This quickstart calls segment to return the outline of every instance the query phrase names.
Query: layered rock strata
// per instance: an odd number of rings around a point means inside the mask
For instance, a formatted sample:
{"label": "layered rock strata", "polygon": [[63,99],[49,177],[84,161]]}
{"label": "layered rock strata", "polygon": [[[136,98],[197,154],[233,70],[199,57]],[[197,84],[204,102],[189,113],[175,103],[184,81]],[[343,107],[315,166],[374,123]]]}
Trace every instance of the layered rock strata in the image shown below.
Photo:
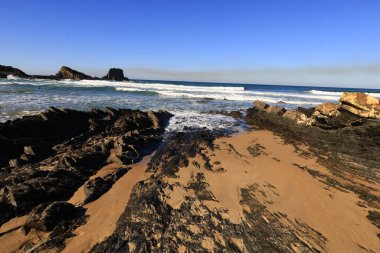
{"label": "layered rock strata", "polygon": [[[24,117],[20,119],[0,124],[1,145],[0,150],[2,154],[0,162],[1,166],[0,173],[0,225],[14,217],[25,215],[39,204],[67,200],[72,196],[74,192],[102,167],[110,163],[131,164],[137,162],[155,149],[161,140],[166,125],[172,114],[164,112],[146,112],[122,109],[116,110],[109,108],[104,111],[100,110],[95,110],[88,112],[75,111],[75,110],[51,108],[39,115]],[[88,182],[88,197],[86,201],[91,201],[109,189],[114,182],[128,170],[122,169],[103,179],[104,184],[94,183]]]}

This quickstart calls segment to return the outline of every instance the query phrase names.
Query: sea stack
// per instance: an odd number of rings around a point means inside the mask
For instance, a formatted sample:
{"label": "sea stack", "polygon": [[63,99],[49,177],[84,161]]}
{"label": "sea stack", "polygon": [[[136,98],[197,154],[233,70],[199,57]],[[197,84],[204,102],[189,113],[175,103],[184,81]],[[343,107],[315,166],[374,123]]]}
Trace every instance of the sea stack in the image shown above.
{"label": "sea stack", "polygon": [[62,79],[82,80],[85,79],[90,80],[94,79],[94,78],[83,73],[72,69],[66,66],[62,66],[58,73],[56,75],[57,78]]}
{"label": "sea stack", "polygon": [[26,78],[29,76],[18,68],[11,67],[13,66],[8,66],[0,65],[0,78],[7,78],[8,75],[12,75],[17,77]]}
{"label": "sea stack", "polygon": [[112,68],[108,70],[108,74],[101,78],[104,80],[106,80],[121,81],[128,80],[128,78],[124,77],[124,74],[122,69],[118,68]]}

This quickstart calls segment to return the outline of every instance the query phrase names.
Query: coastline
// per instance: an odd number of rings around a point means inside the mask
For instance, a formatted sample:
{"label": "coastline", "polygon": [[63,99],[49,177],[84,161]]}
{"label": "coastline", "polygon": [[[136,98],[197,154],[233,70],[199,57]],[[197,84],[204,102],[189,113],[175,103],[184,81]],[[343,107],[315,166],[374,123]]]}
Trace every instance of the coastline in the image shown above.
{"label": "coastline", "polygon": [[[36,116],[1,125],[3,133],[22,134],[24,126],[30,127],[39,122],[39,127],[49,124],[52,129],[65,129],[61,122],[70,122],[78,127],[76,131],[49,142],[54,152],[31,146],[25,138],[2,163],[2,180],[1,204],[10,210],[0,229],[1,252],[23,252],[30,251],[69,252],[166,251],[175,250],[179,252],[194,251],[262,252],[269,251],[300,252],[379,252],[380,181],[377,166],[380,162],[376,154],[379,148],[377,134],[380,128],[380,120],[349,113],[338,106],[329,105],[309,111],[289,110],[255,101],[255,106],[247,112],[244,120],[254,128],[233,134],[190,127],[180,132],[164,133],[172,114],[163,112],[148,112],[108,109],[104,111],[82,112],[67,110],[50,109],[41,115],[42,121]],[[61,188],[48,188],[58,173],[75,171],[76,184],[67,192],[61,192]],[[37,182],[45,189],[56,191],[47,204],[33,196],[34,192],[17,192],[18,188],[26,184],[22,180],[29,183],[28,187],[36,187]],[[34,201],[22,209],[18,209],[22,198],[30,198]],[[372,111],[364,109],[355,113],[363,115]],[[12,162],[15,153],[21,158]],[[58,180],[68,180],[64,174]],[[27,174],[22,179],[17,173]],[[19,182],[13,185],[9,179]],[[17,127],[17,132],[12,132],[13,127]],[[12,164],[6,165],[9,157]],[[56,215],[61,212],[63,217]]]}

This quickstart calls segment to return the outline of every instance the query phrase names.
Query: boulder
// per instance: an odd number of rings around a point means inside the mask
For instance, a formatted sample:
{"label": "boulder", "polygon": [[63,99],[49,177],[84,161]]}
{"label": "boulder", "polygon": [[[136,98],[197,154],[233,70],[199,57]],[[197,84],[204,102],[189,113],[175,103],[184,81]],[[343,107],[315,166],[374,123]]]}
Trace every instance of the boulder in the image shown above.
{"label": "boulder", "polygon": [[264,110],[267,112],[271,114],[275,114],[280,116],[284,114],[286,111],[286,109],[282,107],[276,106],[269,106]]}
{"label": "boulder", "polygon": [[58,73],[56,75],[57,78],[62,79],[82,80],[84,79],[91,80],[94,78],[92,77],[87,75],[78,71],[77,71],[65,66],[62,66]]}
{"label": "boulder", "polygon": [[313,126],[314,125],[322,129],[339,129],[349,127],[362,125],[365,121],[366,119],[362,117],[353,114],[349,112],[344,110],[340,110],[338,115],[331,117],[325,116],[321,114],[317,115],[317,110],[314,116],[312,117],[314,120]]}
{"label": "boulder", "polygon": [[339,108],[340,107],[338,104],[330,103],[322,103],[315,108],[315,113],[314,111],[313,116],[320,117],[335,117],[340,115]]}
{"label": "boulder", "polygon": [[315,111],[315,107],[308,108],[298,107],[297,106],[296,111],[300,112],[304,114],[309,118],[312,116]]}
{"label": "boulder", "polygon": [[255,100],[253,103],[255,108],[259,110],[264,110],[268,108],[269,106],[269,105],[259,100]]}
{"label": "boulder", "polygon": [[8,66],[0,65],[0,78],[7,78],[8,75],[12,75],[17,77],[26,78],[28,77],[28,75],[19,69]]}
{"label": "boulder", "polygon": [[128,78],[125,78],[124,75],[123,70],[119,68],[112,68],[108,70],[108,74],[101,78],[104,80],[106,80],[121,81],[128,80]]}
{"label": "boulder", "polygon": [[288,110],[282,115],[285,118],[295,122],[297,124],[311,125],[313,120],[312,119],[307,117],[304,113],[298,111]]}
{"label": "boulder", "polygon": [[340,99],[342,109],[348,111],[353,114],[366,118],[373,118],[380,119],[380,104],[379,99],[368,95],[364,93],[356,92],[345,92]]}

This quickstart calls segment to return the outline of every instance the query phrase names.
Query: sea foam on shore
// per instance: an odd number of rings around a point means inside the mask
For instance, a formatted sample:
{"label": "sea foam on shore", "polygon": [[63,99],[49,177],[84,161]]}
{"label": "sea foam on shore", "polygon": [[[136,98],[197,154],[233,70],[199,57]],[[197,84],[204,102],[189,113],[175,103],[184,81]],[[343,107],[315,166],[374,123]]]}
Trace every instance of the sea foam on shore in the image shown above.
{"label": "sea foam on shore", "polygon": [[[252,100],[260,100],[270,104],[283,106],[287,108],[306,107],[311,107],[324,102],[337,102],[343,91],[354,89],[290,86],[213,83],[185,82],[153,81],[122,81],[88,80],[75,81],[71,80],[33,80],[8,78],[10,79],[0,79],[0,122],[26,115],[35,114],[51,106],[62,108],[69,108],[81,110],[88,110],[92,108],[104,109],[106,107],[138,109],[143,110],[165,110],[172,111],[180,121],[194,127],[203,126],[210,128],[230,127],[230,120],[225,117],[214,117],[210,120],[205,113],[211,111],[227,111],[242,110],[252,107]],[[359,89],[376,97],[380,97],[380,90]]]}

